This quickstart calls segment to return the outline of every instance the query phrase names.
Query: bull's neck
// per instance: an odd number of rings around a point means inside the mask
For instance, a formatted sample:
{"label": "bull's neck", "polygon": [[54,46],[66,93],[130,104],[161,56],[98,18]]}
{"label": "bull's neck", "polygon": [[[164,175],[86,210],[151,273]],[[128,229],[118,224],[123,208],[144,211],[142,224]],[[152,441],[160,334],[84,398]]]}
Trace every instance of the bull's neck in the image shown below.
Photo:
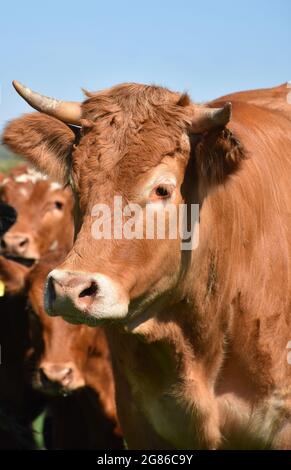
{"label": "bull's neck", "polygon": [[[214,319],[201,316],[191,298],[176,300],[171,296],[163,307],[156,304],[152,306],[151,315],[125,328],[113,327],[108,328],[110,346],[117,382],[126,383],[130,390],[129,401],[133,400],[146,422],[151,424],[163,442],[154,445],[168,445],[174,448],[192,448],[187,446],[215,448],[218,444],[219,438],[217,405],[213,398],[214,383],[222,360],[221,342],[217,334],[218,327],[213,324]],[[171,434],[171,420],[176,420],[174,428],[187,429],[186,434],[181,431],[180,441],[175,433]],[[191,409],[196,409],[197,417],[192,419]],[[210,417],[204,425],[204,411]],[[134,445],[126,435],[130,446]],[[195,425],[200,432],[194,432]]]}

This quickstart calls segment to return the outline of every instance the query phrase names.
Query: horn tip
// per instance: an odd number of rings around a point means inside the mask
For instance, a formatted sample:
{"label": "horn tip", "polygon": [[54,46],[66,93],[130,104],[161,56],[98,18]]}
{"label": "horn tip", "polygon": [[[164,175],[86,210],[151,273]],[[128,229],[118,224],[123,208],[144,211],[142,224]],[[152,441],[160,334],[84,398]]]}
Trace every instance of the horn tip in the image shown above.
{"label": "horn tip", "polygon": [[25,87],[17,80],[13,80],[12,83],[13,86],[18,93],[20,93],[20,91]]}
{"label": "horn tip", "polygon": [[230,120],[230,119],[232,115],[232,104],[231,102],[227,102],[225,103],[223,108],[224,108],[225,115],[228,120]]}
{"label": "horn tip", "polygon": [[15,88],[16,87],[21,83],[19,81],[14,79],[12,82],[12,84]]}
{"label": "horn tip", "polygon": [[232,108],[232,102],[226,102],[224,106],[228,109],[231,110]]}

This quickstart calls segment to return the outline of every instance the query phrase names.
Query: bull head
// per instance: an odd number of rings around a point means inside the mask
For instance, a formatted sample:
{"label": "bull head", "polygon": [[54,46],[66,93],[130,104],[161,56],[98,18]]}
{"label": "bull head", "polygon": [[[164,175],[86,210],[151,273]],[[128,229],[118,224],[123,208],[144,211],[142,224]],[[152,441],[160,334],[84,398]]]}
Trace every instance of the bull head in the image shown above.
{"label": "bull head", "polygon": [[[33,91],[14,79],[13,84],[14,88],[25,101],[36,110],[57,118],[64,122],[80,126],[82,112],[80,103],[76,102],[57,100],[58,99],[48,97]],[[227,102],[220,108],[211,108],[203,106],[193,105],[192,133],[201,133],[220,126],[225,126],[229,121],[231,117],[231,103]]]}

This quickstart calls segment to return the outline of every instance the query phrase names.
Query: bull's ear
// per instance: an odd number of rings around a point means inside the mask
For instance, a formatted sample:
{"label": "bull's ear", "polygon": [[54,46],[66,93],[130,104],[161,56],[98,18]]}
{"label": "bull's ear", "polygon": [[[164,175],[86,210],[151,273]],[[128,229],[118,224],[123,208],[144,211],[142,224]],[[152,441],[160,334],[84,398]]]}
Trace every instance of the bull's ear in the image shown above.
{"label": "bull's ear", "polygon": [[223,183],[229,176],[238,170],[242,160],[246,158],[246,153],[241,143],[229,129],[225,128],[219,128],[210,131],[202,135],[195,146],[195,158],[197,173],[201,182],[208,187],[211,187],[217,184]]}
{"label": "bull's ear", "polygon": [[15,153],[24,157],[34,166],[39,170],[63,184],[67,183],[69,168],[69,161],[71,152],[75,139],[75,134],[67,125],[55,118],[41,113],[31,113],[23,116],[10,122],[4,130],[2,141]]}

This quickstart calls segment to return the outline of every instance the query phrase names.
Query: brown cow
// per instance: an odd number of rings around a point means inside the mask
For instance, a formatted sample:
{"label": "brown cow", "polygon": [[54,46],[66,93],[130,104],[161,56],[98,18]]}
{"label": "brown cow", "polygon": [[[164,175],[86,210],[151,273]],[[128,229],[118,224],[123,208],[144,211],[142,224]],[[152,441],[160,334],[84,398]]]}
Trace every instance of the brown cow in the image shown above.
{"label": "brown cow", "polygon": [[[6,176],[1,178],[0,187],[0,201],[11,204],[17,211],[18,215],[17,222],[4,235],[1,239],[0,273],[1,291],[4,283],[4,296],[0,295],[0,341],[1,347],[0,392],[1,412],[6,414],[12,423],[17,422],[25,427],[29,439],[31,434],[30,423],[44,405],[44,400],[42,395],[32,390],[26,382],[25,358],[30,346],[28,317],[26,309],[27,300],[25,289],[25,283],[28,275],[32,268],[46,252],[54,252],[57,248],[69,249],[72,243],[73,226],[72,219],[72,197],[69,189],[64,189],[58,184],[30,168],[21,166],[14,169]],[[0,440],[0,448],[6,447],[5,440]]]}
{"label": "brown cow", "polygon": [[21,166],[16,168],[0,182],[0,201],[12,205],[18,212],[17,223],[1,238],[0,257],[0,278],[5,284],[6,293],[13,294],[20,292],[24,288],[25,279],[31,268],[43,254],[58,249],[69,249],[72,243],[72,198],[70,189],[63,189],[59,184],[30,168]]}
{"label": "brown cow", "polygon": [[43,299],[44,286],[47,275],[60,260],[64,258],[66,253],[60,253],[56,252],[43,259],[32,272],[28,280],[32,341],[31,360],[35,363],[33,380],[35,388],[50,396],[49,404],[52,427],[51,448],[68,449],[76,448],[81,449],[122,449],[122,442],[116,416],[113,379],[107,343],[103,330],[98,327],[93,329],[85,325],[72,325],[64,321],[61,317],[55,318],[49,317],[44,310]]}
{"label": "brown cow", "polygon": [[[54,176],[60,174],[62,183],[70,181],[76,200],[76,227],[78,232],[74,246],[64,262],[50,273],[47,286],[47,302],[52,316],[61,313],[66,320],[94,325],[107,324],[116,383],[118,413],[129,448],[246,448],[257,447],[291,448],[290,366],[287,361],[286,346],[290,338],[291,304],[289,280],[291,245],[290,205],[291,201],[291,115],[276,109],[267,103],[248,103],[248,98],[232,101],[233,115],[230,121],[229,97],[203,106],[192,103],[189,98],[159,87],[133,84],[124,84],[88,96],[84,104],[56,102],[36,94],[16,83],[16,88],[36,109],[55,115],[33,114],[17,119],[8,125],[3,139],[16,153],[22,153],[41,170]],[[96,238],[92,232],[96,203],[103,203],[112,208],[114,195],[121,195],[125,201],[138,204],[144,214],[149,205],[162,214],[169,205],[198,203],[200,207],[199,244],[191,251],[181,250],[181,239],[158,239]],[[83,126],[79,139],[61,120]],[[50,159],[39,156],[39,147],[50,150]],[[262,95],[270,97],[271,91],[265,90]]]}
{"label": "brown cow", "polygon": [[223,96],[219,98],[219,101],[225,101],[227,100],[243,102],[247,102],[254,105],[264,107],[275,110],[283,114],[290,120],[290,105],[291,99],[287,99],[287,93],[291,93],[291,85],[286,83],[282,84],[282,85],[267,89],[251,90],[238,92]]}

